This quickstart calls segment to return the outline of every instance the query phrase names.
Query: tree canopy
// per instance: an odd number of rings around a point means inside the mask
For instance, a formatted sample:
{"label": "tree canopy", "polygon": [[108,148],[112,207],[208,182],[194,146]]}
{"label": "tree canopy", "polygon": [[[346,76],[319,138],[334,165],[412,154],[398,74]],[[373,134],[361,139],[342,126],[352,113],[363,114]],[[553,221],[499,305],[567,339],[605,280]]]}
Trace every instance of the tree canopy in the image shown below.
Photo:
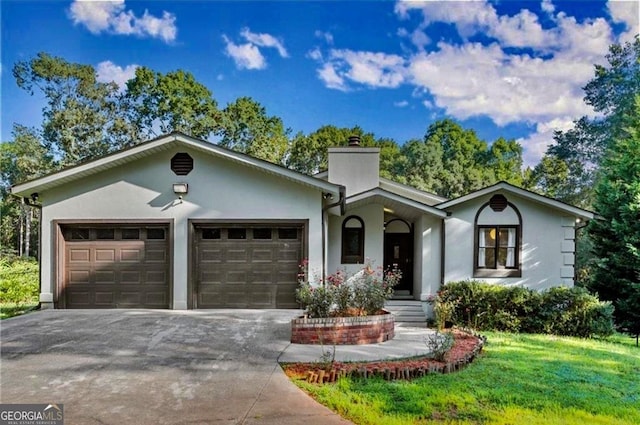
{"label": "tree canopy", "polygon": [[601,299],[613,301],[615,308],[615,314],[619,327],[637,338],[640,334],[640,94],[636,98],[634,112],[625,114],[617,137],[609,142],[603,161],[600,178],[595,192],[595,206],[601,218],[592,221],[588,228],[593,244],[593,252],[596,258],[594,272],[589,287],[600,295]]}

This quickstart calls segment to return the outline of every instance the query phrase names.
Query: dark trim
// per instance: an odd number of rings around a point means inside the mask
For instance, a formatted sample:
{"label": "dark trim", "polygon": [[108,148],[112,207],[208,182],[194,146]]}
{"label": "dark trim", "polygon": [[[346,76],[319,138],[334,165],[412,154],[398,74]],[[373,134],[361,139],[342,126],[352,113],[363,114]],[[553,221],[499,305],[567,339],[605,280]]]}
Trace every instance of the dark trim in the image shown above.
{"label": "dark trim", "polygon": [[302,259],[308,258],[309,248],[309,219],[266,219],[262,220],[258,219],[188,219],[187,262],[187,309],[198,309],[197,296],[198,298],[197,285],[197,261],[198,255],[196,254],[197,240],[196,233],[199,228],[204,228],[212,226],[224,228],[245,227],[255,228],[274,227],[297,227],[302,229],[301,239],[302,251]]}
{"label": "dark trim", "polygon": [[441,269],[440,274],[441,286],[445,284],[445,275],[446,257],[445,259],[446,251],[446,219],[443,218],[441,228],[441,238],[440,236],[441,244],[440,267]]}
{"label": "dark trim", "polygon": [[63,309],[66,308],[65,298],[61,296],[64,286],[65,242],[62,231],[62,227],[66,226],[93,227],[111,226],[124,227],[131,225],[139,226],[148,225],[161,225],[168,228],[166,239],[169,254],[168,263],[168,278],[169,292],[168,309],[173,309],[174,301],[174,281],[173,277],[174,269],[174,219],[136,219],[130,220],[126,219],[122,220],[112,219],[61,219],[57,220],[52,220],[52,277],[55,279],[54,284],[54,307]]}
{"label": "dark trim", "polygon": [[[522,277],[522,246],[523,222],[521,214],[516,206],[512,202],[507,202],[508,206],[514,210],[518,218],[518,225],[478,225],[478,219],[483,210],[490,206],[490,202],[486,202],[477,211],[474,218],[474,226],[473,230],[474,234],[473,255],[473,278],[492,278],[515,277]],[[480,268],[478,264],[479,241],[478,238],[479,229],[484,228],[499,228],[504,227],[516,228],[516,252],[515,252],[517,267],[509,268]],[[497,260],[497,249],[496,251],[496,262]]]}
{"label": "dark trim", "polygon": [[[342,223],[341,228],[341,264],[363,264],[365,259],[365,236],[366,230],[364,221],[360,217],[355,215],[352,215],[345,218]],[[359,254],[357,255],[345,255],[346,248],[346,243],[345,235],[346,223],[352,219],[354,219],[360,222],[361,226],[360,228],[359,250],[358,248]]]}
{"label": "dark trim", "polygon": [[[385,223],[384,234],[388,233],[386,229],[389,224],[395,221],[399,221],[404,223],[407,227],[408,228],[408,232],[399,232],[402,233],[410,233],[412,234],[414,229],[412,224],[401,218],[394,218]],[[388,232],[392,234],[394,233]]]}

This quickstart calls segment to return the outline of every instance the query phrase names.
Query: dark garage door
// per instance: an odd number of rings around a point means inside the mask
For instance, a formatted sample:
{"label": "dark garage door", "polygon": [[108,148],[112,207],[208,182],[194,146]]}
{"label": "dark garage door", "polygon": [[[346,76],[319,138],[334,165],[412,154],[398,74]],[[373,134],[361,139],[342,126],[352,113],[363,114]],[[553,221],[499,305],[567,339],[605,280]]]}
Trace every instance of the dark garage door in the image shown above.
{"label": "dark garage door", "polygon": [[62,228],[64,240],[64,261],[62,297],[66,308],[169,308],[170,296],[168,228],[160,226],[139,226],[133,227],[90,227],[68,226]]}
{"label": "dark garage door", "polygon": [[196,227],[194,242],[196,308],[298,308],[295,298],[298,268],[303,254],[303,226],[280,226],[266,225],[261,227],[257,225],[240,227]]}

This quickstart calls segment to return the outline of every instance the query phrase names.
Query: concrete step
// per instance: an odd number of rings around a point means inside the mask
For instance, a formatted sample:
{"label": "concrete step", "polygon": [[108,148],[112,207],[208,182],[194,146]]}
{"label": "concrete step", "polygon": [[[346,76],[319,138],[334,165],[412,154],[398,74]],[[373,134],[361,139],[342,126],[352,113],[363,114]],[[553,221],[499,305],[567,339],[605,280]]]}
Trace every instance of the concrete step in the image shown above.
{"label": "concrete step", "polygon": [[426,316],[423,310],[421,301],[411,299],[403,300],[393,299],[387,301],[385,304],[385,308],[393,314],[395,322],[398,325],[408,327],[426,327]]}

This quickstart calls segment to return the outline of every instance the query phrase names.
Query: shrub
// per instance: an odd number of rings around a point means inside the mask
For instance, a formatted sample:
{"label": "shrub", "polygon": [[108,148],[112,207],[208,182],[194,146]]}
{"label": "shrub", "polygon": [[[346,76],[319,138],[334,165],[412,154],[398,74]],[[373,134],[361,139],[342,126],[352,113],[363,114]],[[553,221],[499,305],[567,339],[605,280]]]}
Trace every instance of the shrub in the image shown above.
{"label": "shrub", "polygon": [[393,296],[393,287],[401,280],[401,271],[395,267],[383,271],[381,267],[374,270],[369,262],[361,271],[349,277],[343,269],[329,276],[324,281],[317,279],[314,283],[309,282],[308,276],[307,261],[300,264],[300,272],[298,276],[299,286],[296,292],[296,299],[307,312],[308,316],[314,318],[336,316],[360,316],[377,314],[384,306],[385,301]]}
{"label": "shrub", "polygon": [[431,354],[432,358],[438,361],[444,361],[446,354],[450,351],[453,346],[455,341],[452,332],[440,332],[440,330],[436,330],[436,332],[427,336],[425,342],[429,351]]}
{"label": "shrub", "polygon": [[0,303],[7,303],[19,305],[30,303],[37,303],[38,299],[38,276],[39,270],[37,261],[33,259],[25,259],[4,257],[0,259]]}
{"label": "shrub", "polygon": [[549,333],[582,337],[607,336],[613,334],[613,308],[610,303],[602,302],[582,288],[557,287],[541,292],[519,287],[509,287],[488,284],[477,281],[448,282],[432,301],[438,327],[446,321],[454,325],[482,330],[493,330],[532,333]]}

